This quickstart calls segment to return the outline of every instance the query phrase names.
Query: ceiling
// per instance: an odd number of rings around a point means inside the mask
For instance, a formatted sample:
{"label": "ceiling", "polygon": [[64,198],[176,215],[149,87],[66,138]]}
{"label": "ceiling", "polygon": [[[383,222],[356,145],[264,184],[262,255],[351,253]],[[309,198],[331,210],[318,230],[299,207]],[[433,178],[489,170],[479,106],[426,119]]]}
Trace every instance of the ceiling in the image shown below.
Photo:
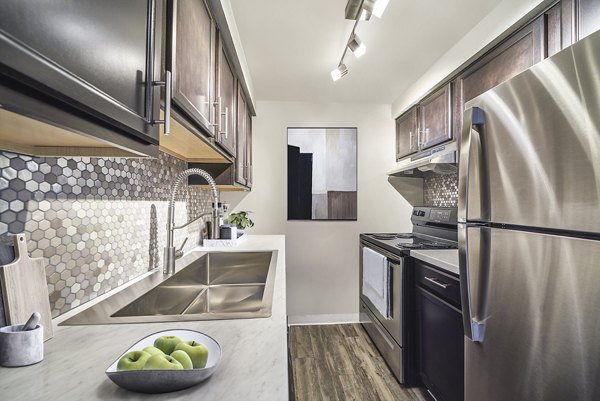
{"label": "ceiling", "polygon": [[356,31],[367,47],[367,53],[358,60],[349,52],[345,59],[350,73],[335,83],[331,80],[330,73],[338,64],[354,22],[344,19],[346,0],[230,0],[253,82],[256,100],[344,102],[391,103],[414,81],[498,4],[500,0],[391,0],[382,19],[373,18],[369,21],[360,22]]}

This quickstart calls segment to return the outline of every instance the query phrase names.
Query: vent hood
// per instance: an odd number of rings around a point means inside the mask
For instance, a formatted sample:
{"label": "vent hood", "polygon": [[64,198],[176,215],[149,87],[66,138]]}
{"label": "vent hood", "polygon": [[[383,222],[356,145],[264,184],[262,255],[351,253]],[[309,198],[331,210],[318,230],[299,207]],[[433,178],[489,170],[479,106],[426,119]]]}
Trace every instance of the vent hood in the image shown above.
{"label": "vent hood", "polygon": [[439,174],[455,174],[457,171],[458,158],[456,141],[450,143],[438,146],[419,153],[411,157],[399,161],[393,169],[387,172],[388,175],[402,177],[423,177],[424,175]]}

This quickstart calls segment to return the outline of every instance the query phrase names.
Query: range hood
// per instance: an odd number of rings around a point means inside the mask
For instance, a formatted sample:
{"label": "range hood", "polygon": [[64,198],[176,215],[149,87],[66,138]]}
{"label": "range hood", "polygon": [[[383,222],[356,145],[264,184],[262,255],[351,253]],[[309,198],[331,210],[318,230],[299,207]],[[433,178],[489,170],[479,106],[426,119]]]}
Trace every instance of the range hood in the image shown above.
{"label": "range hood", "polygon": [[454,174],[457,172],[458,158],[456,141],[446,144],[440,145],[399,161],[393,169],[387,172],[387,175],[403,177],[422,177],[426,175],[437,174]]}

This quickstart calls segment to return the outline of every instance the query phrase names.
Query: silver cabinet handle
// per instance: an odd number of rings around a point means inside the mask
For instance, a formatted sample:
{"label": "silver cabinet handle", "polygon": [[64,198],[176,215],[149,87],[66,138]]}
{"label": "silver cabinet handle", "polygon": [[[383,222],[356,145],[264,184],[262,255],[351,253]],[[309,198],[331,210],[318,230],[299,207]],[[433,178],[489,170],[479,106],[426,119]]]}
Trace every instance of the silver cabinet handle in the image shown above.
{"label": "silver cabinet handle", "polygon": [[220,133],[221,111],[221,98],[220,96],[212,103],[216,110],[216,116],[214,117],[215,123],[210,123],[207,125],[218,128],[217,129],[217,133]]}
{"label": "silver cabinet handle", "polygon": [[165,70],[165,81],[153,81],[152,84],[154,86],[165,86],[165,112],[164,119],[160,120],[152,120],[152,124],[163,124],[163,131],[164,135],[170,135],[170,120],[171,110],[172,88],[172,75],[171,71]]}
{"label": "silver cabinet handle", "polygon": [[414,134],[411,130],[409,133],[409,147],[411,151],[414,150],[414,143],[413,145],[414,139]]}
{"label": "silver cabinet handle", "polygon": [[225,111],[221,113],[221,117],[223,116],[225,117],[225,121],[224,125],[225,129],[223,132],[221,129],[219,133],[223,135],[226,140],[228,137],[228,121],[229,109],[226,105],[225,110]]}
{"label": "silver cabinet handle", "polygon": [[446,289],[451,285],[449,284],[445,284],[438,281],[437,280],[437,279],[425,276],[424,279],[438,286],[444,288],[442,289]]}

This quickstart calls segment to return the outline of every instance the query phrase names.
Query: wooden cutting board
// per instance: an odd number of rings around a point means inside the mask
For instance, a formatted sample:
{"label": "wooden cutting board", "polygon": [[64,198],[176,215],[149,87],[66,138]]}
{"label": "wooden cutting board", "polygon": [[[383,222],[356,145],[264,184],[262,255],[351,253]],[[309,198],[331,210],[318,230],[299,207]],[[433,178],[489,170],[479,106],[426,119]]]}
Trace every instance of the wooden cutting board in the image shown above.
{"label": "wooden cutting board", "polygon": [[41,323],[44,328],[44,341],[52,337],[53,331],[45,269],[46,263],[44,258],[31,259],[28,254],[25,235],[21,233],[13,236],[15,258],[12,263],[0,266],[0,279],[6,319],[8,325],[24,324],[34,311],[41,313]]}

